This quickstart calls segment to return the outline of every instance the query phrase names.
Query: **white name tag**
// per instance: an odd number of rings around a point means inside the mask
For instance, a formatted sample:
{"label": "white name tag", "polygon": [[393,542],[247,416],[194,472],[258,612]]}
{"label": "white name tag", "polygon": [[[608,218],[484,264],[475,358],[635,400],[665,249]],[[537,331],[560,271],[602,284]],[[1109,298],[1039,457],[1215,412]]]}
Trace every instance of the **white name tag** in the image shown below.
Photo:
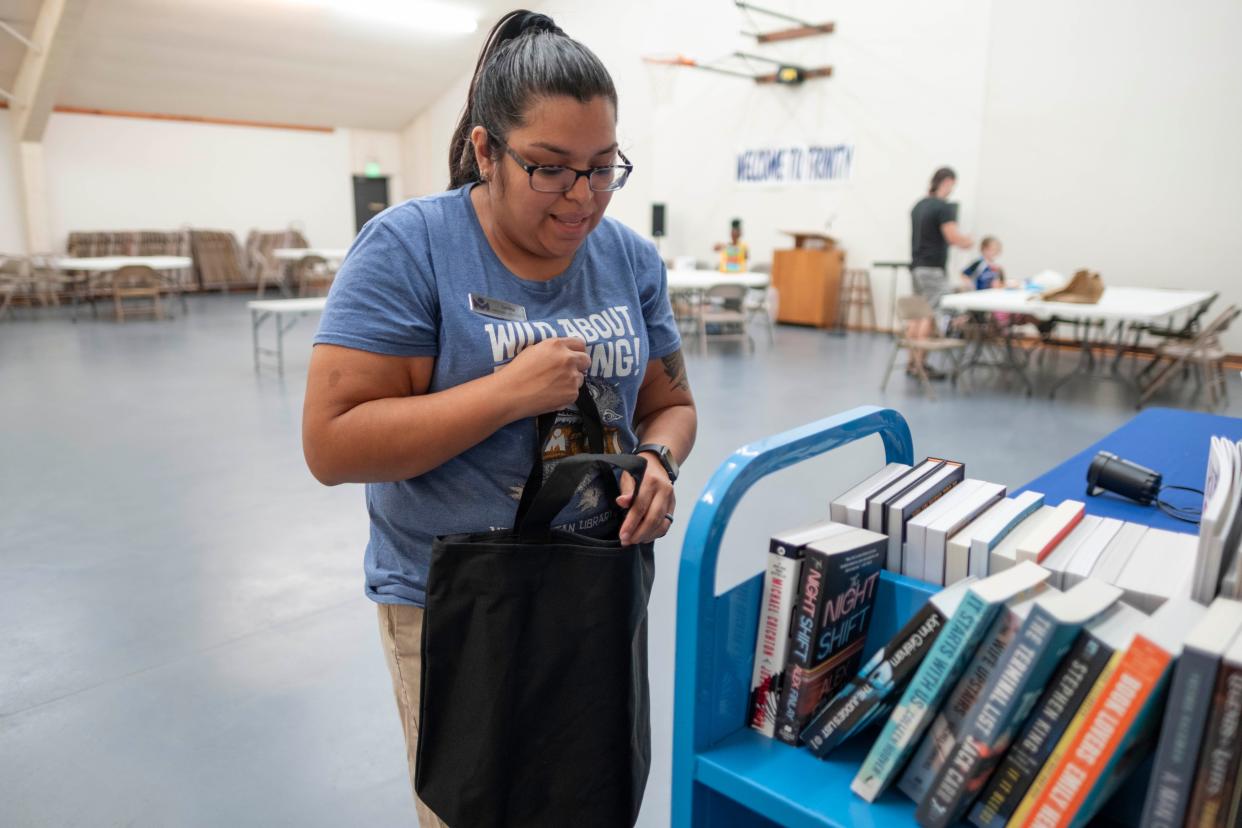
{"label": "white name tag", "polygon": [[468,296],[468,303],[471,310],[476,313],[484,316],[507,321],[527,321],[527,313],[523,306],[471,293]]}

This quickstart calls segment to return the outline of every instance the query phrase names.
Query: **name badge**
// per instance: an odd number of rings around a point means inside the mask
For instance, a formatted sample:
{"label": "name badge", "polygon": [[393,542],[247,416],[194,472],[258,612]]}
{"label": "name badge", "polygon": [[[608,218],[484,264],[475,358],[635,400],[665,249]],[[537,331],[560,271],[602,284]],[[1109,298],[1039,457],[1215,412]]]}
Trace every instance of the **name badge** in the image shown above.
{"label": "name badge", "polygon": [[523,306],[492,298],[470,293],[468,297],[469,306],[472,311],[484,316],[507,321],[527,321],[527,313]]}

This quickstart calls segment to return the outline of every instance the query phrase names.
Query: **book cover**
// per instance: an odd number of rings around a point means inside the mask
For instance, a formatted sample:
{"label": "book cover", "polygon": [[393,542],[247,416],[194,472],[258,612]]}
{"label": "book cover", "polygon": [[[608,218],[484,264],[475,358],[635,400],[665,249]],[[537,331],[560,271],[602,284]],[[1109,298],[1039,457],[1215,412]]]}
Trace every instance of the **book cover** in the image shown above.
{"label": "book cover", "polygon": [[1143,812],[1142,825],[1154,828],[1179,828],[1185,820],[1207,725],[1222,659],[1242,628],[1242,603],[1218,597],[1209,608],[1205,617],[1188,636],[1174,671],[1164,718],[1159,735],[1151,780]]}
{"label": "book cover", "polygon": [[994,573],[989,568],[991,552],[1006,539],[1012,531],[1044,506],[1044,495],[1036,492],[1026,491],[1009,498],[989,514],[994,516],[982,525],[971,540],[969,558],[969,573],[981,578]]}
{"label": "book cover", "polygon": [[876,587],[883,566],[885,537],[864,529],[850,529],[829,538],[812,542],[805,547],[800,597],[790,634],[786,681],[780,697],[775,732],[776,739],[795,745],[804,726],[822,699],[831,696],[857,671],[870,622]]}
{"label": "book cover", "polygon": [[864,528],[881,533],[886,534],[887,507],[890,502],[899,498],[909,490],[921,482],[944,463],[943,459],[929,457],[909,471],[896,477],[892,482],[866,498],[864,517]]}
{"label": "book cover", "polygon": [[864,521],[867,498],[910,470],[911,466],[901,463],[888,463],[885,467],[841,495],[830,503],[830,516],[832,520],[858,528],[865,528]]}
{"label": "book cover", "polygon": [[946,461],[924,480],[889,505],[887,511],[886,525],[888,540],[887,568],[921,580],[922,574],[921,568],[916,572],[903,561],[903,550],[907,537],[907,527],[910,520],[935,503],[943,496],[965,479],[965,465],[955,461]]}
{"label": "book cover", "polygon": [[750,726],[767,736],[774,736],[776,714],[784,672],[791,624],[800,578],[804,545],[817,539],[845,531],[849,527],[832,521],[822,521],[817,523],[779,534],[770,541],[755,649],[750,698]]}
{"label": "book cover", "polygon": [[973,584],[913,676],[851,784],[851,790],[871,803],[894,782],[945,696],[959,677],[967,661],[1005,602],[1022,595],[1032,596],[1044,586],[1049,573],[1034,564],[1024,563],[1005,572]]}
{"label": "book cover", "polygon": [[842,742],[889,712],[894,698],[904,690],[909,680],[950,617],[956,610],[972,581],[967,580],[936,593],[923,606],[885,646],[881,647],[835,697],[817,713],[804,730],[801,739],[813,753],[822,758]]}
{"label": "book cover", "polygon": [[1185,636],[1202,618],[1207,609],[1191,601],[1169,601],[1150,617],[1117,666],[1095,705],[1088,711],[1082,727],[1042,787],[1024,824],[1044,827],[1085,825],[1099,807],[1124,779],[1150,741],[1162,707],[1172,660],[1179,654]]}
{"label": "book cover", "polygon": [[1239,723],[1242,716],[1242,642],[1235,639],[1224,656],[1214,683],[1209,716],[1202,738],[1190,801],[1185,820],[1186,826],[1226,826],[1232,805],[1234,790],[1238,780],[1239,756]]}
{"label": "book cover", "polygon": [[936,714],[899,780],[898,789],[917,804],[924,798],[956,742],[961,724],[983,688],[1005,649],[1012,642],[1033,606],[1035,598],[1022,601],[1007,603],[976,650],[964,672]]}
{"label": "book cover", "polygon": [[942,828],[958,821],[981,791],[1066,653],[1084,624],[1103,613],[1121,597],[1120,589],[1100,581],[1088,580],[1070,592],[1048,592],[1038,598],[1013,642],[1006,648],[983,690],[965,718],[956,745],[931,786],[930,795],[923,799],[916,812],[916,820],[926,828]]}
{"label": "book cover", "polygon": [[1074,646],[1058,668],[1011,747],[1005,754],[970,813],[969,821],[980,828],[1002,828],[1014,814],[1057,745],[1114,656],[1126,649],[1146,616],[1128,605],[1118,602],[1086,627],[1076,639]]}

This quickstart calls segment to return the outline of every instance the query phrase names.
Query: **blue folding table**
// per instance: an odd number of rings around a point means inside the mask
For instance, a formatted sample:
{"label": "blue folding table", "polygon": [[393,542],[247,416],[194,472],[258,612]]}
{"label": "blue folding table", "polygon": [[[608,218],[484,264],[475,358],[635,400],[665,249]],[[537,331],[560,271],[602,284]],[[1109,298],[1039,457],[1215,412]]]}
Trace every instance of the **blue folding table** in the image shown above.
{"label": "blue folding table", "polygon": [[[809,753],[761,736],[747,726],[747,708],[763,578],[761,573],[721,595],[714,595],[719,547],[730,517],[746,490],[768,474],[867,436],[880,436],[888,462],[911,463],[916,455],[907,422],[894,410],[864,406],[740,448],[718,468],[696,503],[687,530],[679,571],[674,709],[672,819],[673,826],[859,826],[863,828],[908,828],[913,825],[914,803],[891,791],[870,805],[851,793],[848,787],[869,746],[866,739],[852,739],[822,762]],[[1242,419],[1150,408],[1096,444],[1023,487],[1042,491],[1053,504],[1068,498],[1086,500],[1089,513],[1183,531],[1196,530],[1154,509],[1109,497],[1085,498],[1087,465],[1101,448],[1163,473],[1166,484],[1202,487],[1209,439],[1214,434],[1242,440]],[[866,649],[870,653],[887,641],[938,587],[885,572],[879,587]]]}

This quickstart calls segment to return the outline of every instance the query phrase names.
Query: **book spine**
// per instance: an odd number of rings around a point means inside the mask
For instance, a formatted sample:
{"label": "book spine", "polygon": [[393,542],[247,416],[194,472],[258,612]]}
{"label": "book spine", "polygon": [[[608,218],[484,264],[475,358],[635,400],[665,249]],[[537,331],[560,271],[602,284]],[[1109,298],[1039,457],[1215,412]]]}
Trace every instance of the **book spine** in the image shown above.
{"label": "book spine", "polygon": [[1034,708],[1034,712],[990,779],[987,786],[969,815],[969,821],[980,828],[1001,828],[1015,811],[1058,742],[1113,654],[1113,650],[1088,633],[1080,634],[1074,646]]}
{"label": "book spine", "polygon": [[1032,610],[1012,644],[1006,649],[988,683],[965,718],[955,747],[931,787],[931,795],[923,799],[915,816],[922,825],[943,828],[961,818],[969,805],[981,791],[1059,662],[1067,652],[1078,629],[1077,625],[1063,624],[1038,604]]}
{"label": "book spine", "polygon": [[1239,718],[1242,713],[1242,666],[1225,663],[1220,670],[1215,686],[1211,720],[1204,735],[1192,800],[1187,812],[1186,825],[1201,828],[1212,826],[1225,826],[1231,806],[1238,765]]}
{"label": "book spine", "polygon": [[770,552],[764,582],[760,623],[756,640],[754,668],[752,674],[750,709],[750,726],[768,737],[773,736],[781,683],[787,652],[790,627],[802,560]]}
{"label": "book spine", "polygon": [[922,608],[892,640],[874,654],[868,662],[808,724],[801,738],[816,755],[822,757],[873,719],[886,700],[901,692],[946,623],[946,617],[929,601]]}
{"label": "book spine", "polygon": [[959,680],[934,717],[926,733],[899,780],[898,788],[916,803],[922,801],[955,745],[962,722],[982,690],[1005,649],[1016,635],[1021,625],[1021,617],[1007,606],[999,614]]}
{"label": "book spine", "polygon": [[788,722],[793,722],[807,671],[811,664],[812,648],[817,637],[816,622],[819,605],[824,589],[824,557],[817,555],[805,555],[803,563],[796,605],[793,611],[787,649],[787,654],[775,728],[775,737],[789,744],[796,744],[797,732],[789,732]]}
{"label": "book spine", "polygon": [[784,707],[776,728],[778,739],[797,745],[800,733],[822,699],[831,697],[858,670],[867,633],[883,558],[882,540],[851,552],[827,557],[808,550],[807,558],[823,575],[815,607],[814,637],[807,658],[799,653],[799,661],[794,669],[800,671],[798,694]]}
{"label": "book spine", "polygon": [[1191,797],[1193,782],[1213,696],[1220,659],[1210,654],[1187,648],[1178,659],[1156,753],[1141,824],[1153,828],[1179,828],[1183,823]]}
{"label": "book spine", "polygon": [[923,660],[871,749],[851,785],[852,790],[867,801],[872,802],[892,783],[912,748],[922,735],[941,700],[960,674],[966,654],[971,653],[1001,606],[988,603],[973,590],[968,590],[957,610],[933,645],[928,657]]}
{"label": "book spine", "polygon": [[1043,788],[1030,814],[1029,824],[1046,828],[1071,825],[1094,787],[1100,786],[1102,772],[1115,760],[1120,745],[1127,736],[1147,701],[1157,690],[1170,661],[1170,654],[1140,635],[1135,639],[1095,705],[1089,712],[1082,728]]}
{"label": "book spine", "polygon": [[1052,552],[1081,522],[1085,514],[1085,510],[1080,509],[1073,516],[1042,549],[1038,550],[1035,561],[1042,564]]}
{"label": "book spine", "polygon": [[1115,652],[1110,658],[1068,726],[1042,766],[1013,815],[1006,824],[1015,828],[1027,825],[1029,817],[1053,773],[1060,765],[1070,747],[1081,733],[1090,713],[1097,704],[1124,657],[1125,652]]}

